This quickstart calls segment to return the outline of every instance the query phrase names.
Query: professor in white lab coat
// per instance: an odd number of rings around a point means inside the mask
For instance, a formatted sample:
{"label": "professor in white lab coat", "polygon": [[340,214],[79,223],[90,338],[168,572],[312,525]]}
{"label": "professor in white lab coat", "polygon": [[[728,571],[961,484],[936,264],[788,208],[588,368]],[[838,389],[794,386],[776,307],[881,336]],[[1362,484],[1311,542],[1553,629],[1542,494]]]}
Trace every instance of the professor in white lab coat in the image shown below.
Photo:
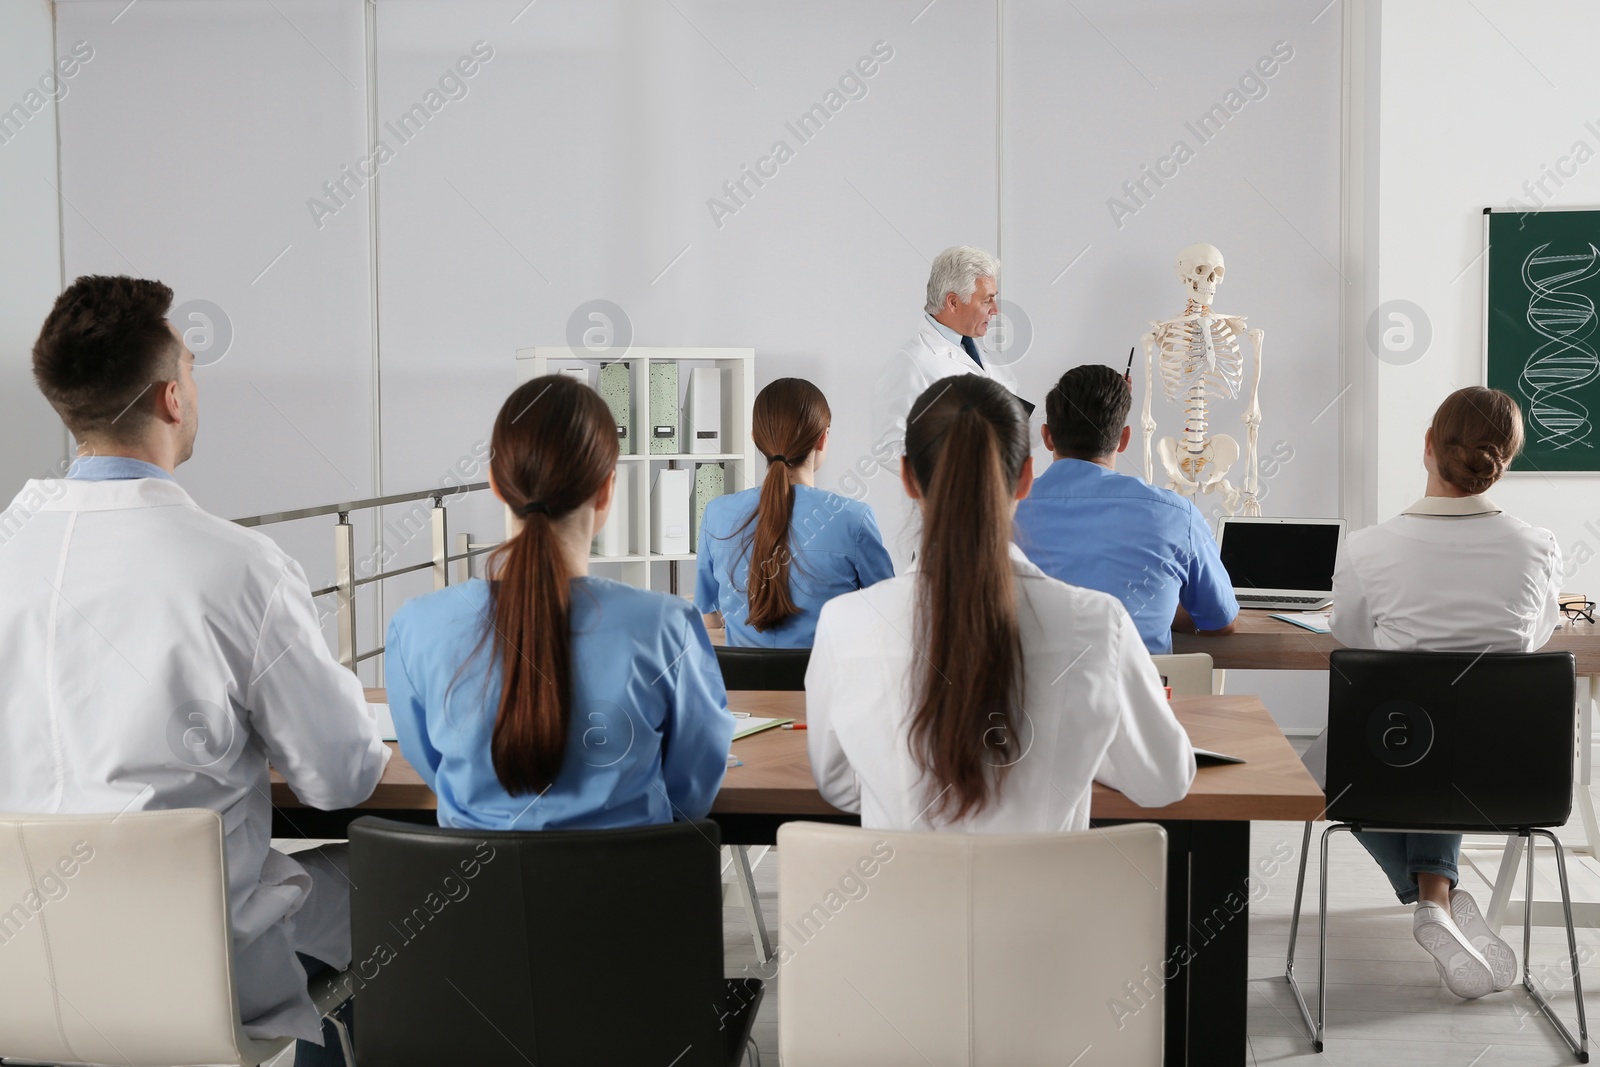
{"label": "professor in white lab coat", "polygon": [[954,374],[978,374],[994,379],[1015,394],[1018,383],[1008,368],[996,364],[980,345],[998,311],[998,261],[985,251],[969,246],[956,246],[939,253],[933,261],[927,285],[924,314],[915,334],[885,362],[878,376],[874,393],[876,441],[892,445],[894,457],[903,454],[906,418],[914,401],[934,382]]}
{"label": "professor in white lab coat", "polygon": [[241,1019],[249,1036],[318,1039],[322,1031],[297,952],[342,968],[350,959],[349,890],[341,847],[288,856],[272,849],[269,759],[304,803],[326,810],[354,806],[372,794],[389,756],[356,676],[331,658],[300,566],[269,538],[203,512],[171,476],[192,453],[199,409],[192,354],[166,319],[173,292],[159,282],[123,277],[83,277],[61,294],[45,323],[33,353],[34,378],[79,445],[66,478],[28,481],[0,519],[0,649],[5,657],[0,695],[0,810],[35,813],[102,813],[198,807],[217,810],[223,821]]}
{"label": "professor in white lab coat", "polygon": [[899,457],[903,456],[906,420],[914,401],[933,383],[955,374],[977,374],[994,379],[1015,395],[1018,381],[1006,366],[997,365],[981,344],[998,309],[998,261],[987,252],[970,246],[954,246],[936,255],[929,274],[923,318],[913,336],[886,360],[877,377],[873,395],[874,456],[896,476],[893,496],[879,510],[886,522],[889,546],[899,572],[910,562],[911,553],[905,529],[913,513],[908,500],[898,492]]}

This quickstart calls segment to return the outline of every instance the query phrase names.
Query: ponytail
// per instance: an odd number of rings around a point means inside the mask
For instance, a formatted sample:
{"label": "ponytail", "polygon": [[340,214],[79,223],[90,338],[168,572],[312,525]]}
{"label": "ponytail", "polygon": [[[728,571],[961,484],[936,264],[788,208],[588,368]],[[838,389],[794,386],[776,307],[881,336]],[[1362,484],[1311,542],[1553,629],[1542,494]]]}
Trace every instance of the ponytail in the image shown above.
{"label": "ponytail", "polygon": [[912,680],[911,752],[930,785],[929,813],[953,821],[978,813],[999,796],[1008,768],[1015,762],[1024,666],[1022,659],[1017,591],[1010,554],[1011,502],[1028,453],[1026,422],[1014,397],[995,382],[977,375],[960,375],[934,384],[918,399],[909,416],[906,449],[913,476],[923,494],[923,524],[916,592],[917,641],[922,653]]}
{"label": "ponytail", "polygon": [[831,412],[821,391],[809,381],[795,378],[777,379],[759,392],[752,407],[752,437],[769,462],[755,509],[733,536],[755,527],[749,538],[749,565],[746,583],[749,625],[759,632],[773,629],[800,612],[791,593],[790,578],[793,557],[790,540],[795,494],[793,468],[804,463],[830,425]]}
{"label": "ponytail", "polygon": [[790,589],[789,572],[792,561],[789,541],[794,499],[794,491],[789,464],[776,457],[767,467],[756,509],[752,516],[754,527],[747,580],[748,622],[757,632],[773,629],[799,612]]}
{"label": "ponytail", "polygon": [[569,571],[558,535],[558,525],[599,493],[615,470],[618,452],[614,422],[606,403],[590,387],[565,376],[547,376],[530,380],[511,394],[499,413],[492,437],[491,468],[495,486],[507,505],[523,519],[523,527],[489,556],[491,610],[478,649],[490,646],[500,669],[501,693],[491,741],[492,762],[500,784],[511,795],[543,792],[561,771],[569,733],[572,690]]}
{"label": "ponytail", "polygon": [[512,795],[541,791],[552,782],[560,771],[566,747],[571,696],[570,620],[569,579],[550,516],[536,513],[527,516],[523,530],[504,545],[498,563],[492,617],[501,668],[501,697],[491,741],[492,762],[501,785]]}

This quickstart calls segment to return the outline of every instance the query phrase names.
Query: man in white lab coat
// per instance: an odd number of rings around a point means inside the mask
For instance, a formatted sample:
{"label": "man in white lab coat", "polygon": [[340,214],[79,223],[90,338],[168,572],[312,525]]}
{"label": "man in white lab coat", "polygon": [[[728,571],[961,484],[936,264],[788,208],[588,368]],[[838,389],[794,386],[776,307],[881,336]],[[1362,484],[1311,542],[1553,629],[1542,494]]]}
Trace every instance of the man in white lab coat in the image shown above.
{"label": "man in white lab coat", "polygon": [[269,759],[305,803],[324,810],[354,806],[372,794],[389,756],[357,678],[329,655],[301,567],[269,538],[201,511],[171,475],[193,452],[198,405],[192,354],[166,320],[173,292],[159,282],[121,277],[83,277],[60,295],[32,353],[35,380],[78,442],[78,455],[65,479],[30,480],[0,518],[0,649],[6,657],[0,689],[0,811],[46,813],[104,813],[192,807],[214,808],[223,818],[240,1015],[250,1036],[319,1039],[321,1027],[297,952],[342,968],[350,959],[349,896],[342,846],[288,856],[271,849]]}
{"label": "man in white lab coat", "polygon": [[[955,246],[940,252],[933,261],[927,285],[924,313],[916,333],[883,364],[874,388],[874,457],[896,476],[888,511],[899,514],[900,522],[887,515],[889,527],[902,527],[911,514],[909,502],[898,491],[899,458],[903,455],[906,419],[914,402],[932,383],[955,374],[978,374],[994,379],[1015,394],[1018,382],[1007,366],[998,365],[980,344],[998,310],[997,279],[1000,264],[991,254],[971,246]],[[887,530],[897,570],[904,569],[910,554],[900,528]]]}
{"label": "man in white lab coat", "polygon": [[880,446],[892,445],[895,458],[902,454],[906,418],[915,399],[934,382],[954,374],[979,374],[992,378],[1015,394],[1017,381],[1008,368],[997,364],[983,352],[980,341],[988,332],[990,321],[998,312],[997,281],[999,263],[992,255],[971,246],[954,246],[936,255],[930,272],[923,318],[918,330],[881,368],[875,388],[875,438]]}

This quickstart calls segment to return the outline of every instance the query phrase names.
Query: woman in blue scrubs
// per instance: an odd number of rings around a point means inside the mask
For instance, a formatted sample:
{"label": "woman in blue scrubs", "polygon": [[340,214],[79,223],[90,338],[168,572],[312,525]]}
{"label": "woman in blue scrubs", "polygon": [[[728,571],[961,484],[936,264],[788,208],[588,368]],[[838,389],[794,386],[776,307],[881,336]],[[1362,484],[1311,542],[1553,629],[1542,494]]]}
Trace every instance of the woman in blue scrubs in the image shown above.
{"label": "woman in blue scrubs", "polygon": [[475,579],[408,602],[394,615],[388,630],[385,659],[388,697],[402,751],[437,796],[439,825],[483,829],[599,828],[660,823],[705,816],[723,780],[734,725],[716,661],[701,619],[683,599],[588,575],[589,545],[611,506],[618,451],[613,419],[597,392],[569,377],[547,376],[527,382],[510,395],[499,413],[492,436],[491,488],[519,519],[517,531],[489,558],[490,581]]}
{"label": "woman in blue scrubs", "polygon": [[815,475],[825,453],[832,413],[823,394],[811,381],[785,377],[769,384],[755,397],[752,414],[752,437],[769,464],[761,486],[712,500],[705,509],[698,547],[696,604],[709,625],[725,624],[729,646],[811,647],[821,606],[833,598],[894,576],[871,506],[815,487]]}

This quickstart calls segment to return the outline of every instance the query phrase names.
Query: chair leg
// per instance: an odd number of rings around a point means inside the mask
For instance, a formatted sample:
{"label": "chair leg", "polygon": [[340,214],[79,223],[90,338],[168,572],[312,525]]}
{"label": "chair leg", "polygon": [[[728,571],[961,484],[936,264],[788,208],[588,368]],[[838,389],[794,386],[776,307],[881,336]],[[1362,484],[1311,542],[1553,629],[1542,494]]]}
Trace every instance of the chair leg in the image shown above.
{"label": "chair leg", "polygon": [[333,1011],[323,1017],[333,1028],[338,1039],[345,1067],[356,1067],[356,1059],[352,1040],[347,1026]]}
{"label": "chair leg", "polygon": [[1319,883],[1319,951],[1318,1006],[1315,1031],[1313,1039],[1314,1049],[1319,1053],[1323,1051],[1326,1022],[1327,918],[1328,862],[1330,837],[1336,830],[1350,830],[1346,824],[1335,824],[1326,829],[1321,837]]}
{"label": "chair leg", "polygon": [[731,847],[734,870],[734,884],[745,908],[759,963],[764,964],[770,961],[772,954],[771,942],[762,912],[748,853],[748,846],[736,845]]}
{"label": "chair leg", "polygon": [[[1524,936],[1523,984],[1532,999],[1581,1062],[1589,1062],[1586,1017],[1568,881],[1562,846],[1555,834],[1546,830],[1532,830],[1528,841],[1527,878],[1525,899]],[[1533,892],[1534,852],[1532,834],[1550,840],[1555,852],[1569,945],[1569,957],[1578,1021],[1579,1036],[1576,1040],[1558,1017],[1532,978],[1529,957]]]}
{"label": "chair leg", "polygon": [[1316,1027],[1294,975],[1295,955],[1305,879],[1313,826],[1310,821],[1305,826],[1295,893],[1285,968],[1285,977],[1292,991],[1306,1026],[1308,1035],[1314,1042],[1317,1038]]}
{"label": "chair leg", "polygon": [[746,1051],[747,1055],[746,1057],[753,1067],[760,1067],[760,1055],[758,1047],[752,1036],[752,1038],[747,1039]]}

